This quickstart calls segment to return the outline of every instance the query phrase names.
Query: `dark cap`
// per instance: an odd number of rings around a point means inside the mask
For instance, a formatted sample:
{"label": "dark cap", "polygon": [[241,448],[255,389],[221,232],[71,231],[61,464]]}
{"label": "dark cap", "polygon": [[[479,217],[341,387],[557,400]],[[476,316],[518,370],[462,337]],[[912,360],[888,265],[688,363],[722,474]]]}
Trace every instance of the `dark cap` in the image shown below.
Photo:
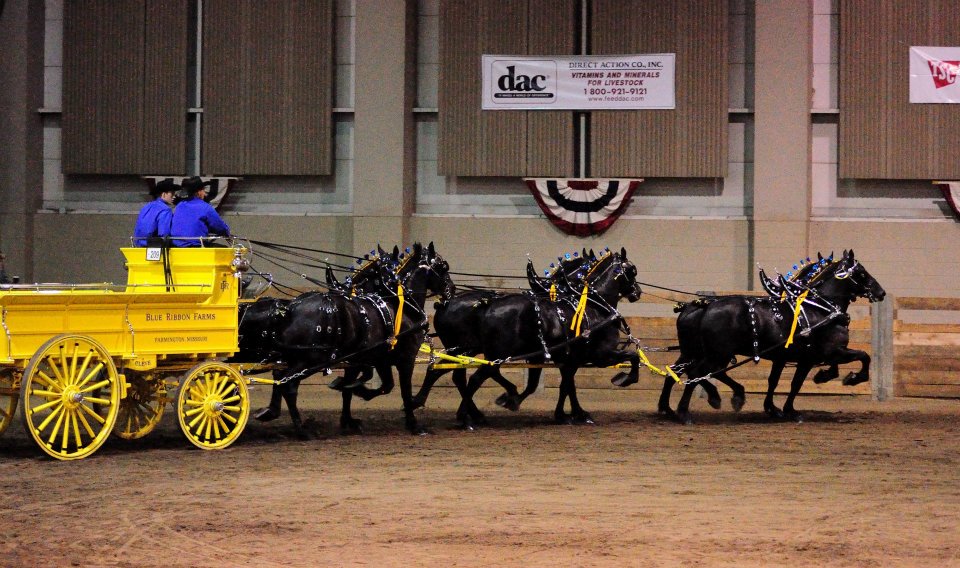
{"label": "dark cap", "polygon": [[176,192],[182,187],[169,178],[166,178],[155,183],[150,192],[150,196],[156,197],[166,192]]}

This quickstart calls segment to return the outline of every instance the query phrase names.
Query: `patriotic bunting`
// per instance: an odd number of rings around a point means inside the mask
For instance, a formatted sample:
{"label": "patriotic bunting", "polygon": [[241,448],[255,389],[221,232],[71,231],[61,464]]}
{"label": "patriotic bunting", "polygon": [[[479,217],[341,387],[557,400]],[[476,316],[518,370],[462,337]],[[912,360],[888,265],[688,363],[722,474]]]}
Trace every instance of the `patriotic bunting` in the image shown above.
{"label": "patriotic bunting", "polygon": [[957,218],[960,219],[960,181],[951,181],[947,182],[933,182],[939,186],[944,196],[947,203]]}
{"label": "patriotic bunting", "polygon": [[599,235],[609,228],[627,207],[634,192],[643,179],[563,179],[529,178],[525,181],[542,210],[554,225],[566,233],[578,236]]}

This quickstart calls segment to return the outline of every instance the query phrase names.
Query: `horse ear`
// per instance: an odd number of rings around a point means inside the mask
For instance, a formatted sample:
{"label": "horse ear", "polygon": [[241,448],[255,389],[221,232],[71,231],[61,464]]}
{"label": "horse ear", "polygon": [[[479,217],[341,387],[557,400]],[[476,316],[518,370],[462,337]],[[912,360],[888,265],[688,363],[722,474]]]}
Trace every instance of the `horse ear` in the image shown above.
{"label": "horse ear", "polygon": [[428,245],[428,252],[430,257],[432,257],[436,255],[436,253],[433,241],[431,241]]}
{"label": "horse ear", "polygon": [[392,252],[392,257],[395,261],[399,259],[400,251],[399,246],[395,245]]}
{"label": "horse ear", "polygon": [[823,259],[823,257],[819,251],[818,251],[817,255],[818,259],[818,261],[822,261]]}
{"label": "horse ear", "polygon": [[855,259],[855,257],[853,249],[850,249],[849,252],[849,258],[851,261]]}
{"label": "horse ear", "polygon": [[422,244],[419,242],[414,242],[413,246],[412,247],[413,252],[412,254],[416,255],[420,255],[422,252]]}
{"label": "horse ear", "polygon": [[627,253],[624,247],[622,247],[621,250],[621,260],[626,260],[627,258]]}

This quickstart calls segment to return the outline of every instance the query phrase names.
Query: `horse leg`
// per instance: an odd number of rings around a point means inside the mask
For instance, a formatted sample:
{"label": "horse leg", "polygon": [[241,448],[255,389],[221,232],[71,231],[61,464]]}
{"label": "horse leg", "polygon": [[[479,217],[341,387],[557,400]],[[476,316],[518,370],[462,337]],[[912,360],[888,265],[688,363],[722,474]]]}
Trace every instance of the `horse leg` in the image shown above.
{"label": "horse leg", "polygon": [[783,418],[783,413],[773,402],[774,393],[785,365],[786,361],[782,359],[777,359],[772,361],[772,365],[768,379],[768,390],[763,405],[764,410],[768,416],[779,419]]}
{"label": "horse leg", "polygon": [[[724,372],[716,374],[716,378],[734,391],[731,397],[731,406],[735,412],[739,412],[745,404],[745,388],[739,383]],[[706,385],[711,383],[709,381],[705,381],[700,384],[706,389]],[[715,393],[717,388],[711,384]],[[719,400],[716,406],[713,408],[719,408]],[[718,392],[716,397],[720,398]]]}
{"label": "horse leg", "polygon": [[457,418],[463,428],[469,431],[473,431],[477,425],[481,425],[486,424],[486,419],[473,400],[473,396],[486,380],[491,372],[491,368],[487,366],[481,366],[472,374],[464,388],[461,392],[462,397],[462,401],[457,413]]}
{"label": "horse leg", "polygon": [[543,369],[538,367],[528,369],[528,378],[524,389],[518,396],[515,402],[516,409],[518,409],[524,400],[534,393],[540,387]]}
{"label": "horse leg", "polygon": [[854,386],[869,381],[869,370],[871,358],[865,351],[849,349],[845,349],[840,352],[839,357],[833,359],[836,364],[841,364],[856,361],[861,361],[861,369],[857,372],[850,372],[847,376],[843,378],[842,383],[845,386]]}
{"label": "horse leg", "polygon": [[363,433],[362,421],[352,417],[351,406],[353,396],[353,392],[349,390],[344,390],[341,392],[342,400],[342,409],[340,419],[341,432],[347,434],[359,434]]}
{"label": "horse leg", "polygon": [[622,388],[637,383],[639,380],[639,355],[634,351],[627,357],[618,357],[621,361],[628,360],[632,363],[629,372],[619,372],[611,379],[611,383]]}
{"label": "horse leg", "polygon": [[[267,406],[258,410],[254,414],[254,418],[259,421],[266,422],[274,420],[280,416],[281,411],[282,389],[282,385],[275,385],[272,387],[270,403]],[[282,380],[283,371],[275,369],[272,373],[274,381]]]}
{"label": "horse leg", "polygon": [[519,406],[520,394],[515,384],[504,377],[498,369],[491,377],[506,391],[495,399],[495,404],[514,412],[519,410]]}
{"label": "horse leg", "polygon": [[[577,367],[567,366],[562,366],[560,370],[561,374],[560,399],[557,410],[561,416],[565,418],[562,405],[565,397],[570,399],[571,412],[569,419],[569,423],[580,424],[594,424],[592,416],[580,406],[577,396],[575,382],[575,375],[578,369]],[[555,417],[558,415],[555,410]]]}
{"label": "horse leg", "polygon": [[820,369],[815,375],[813,379],[815,384],[822,384],[839,377],[839,372],[838,365],[834,363],[825,369]]}
{"label": "horse leg", "polygon": [[802,417],[793,407],[795,398],[799,392],[806,377],[812,367],[811,363],[803,362],[798,362],[796,370],[791,385],[791,389],[785,402],[783,408],[784,417],[800,422],[804,421]]}
{"label": "horse leg", "polygon": [[540,385],[540,377],[543,373],[543,369],[531,367],[527,372],[527,383],[523,388],[523,392],[517,392],[517,387],[512,383],[509,384],[512,389],[504,386],[506,392],[497,397],[496,404],[514,412],[520,410],[520,406],[531,394],[535,393]]}
{"label": "horse leg", "polygon": [[417,393],[412,397],[411,404],[414,409],[423,407],[428,397],[431,390],[439,378],[446,374],[449,370],[437,370],[428,368],[421,386]]}
{"label": "horse leg", "polygon": [[[692,424],[693,422],[692,416],[689,410],[690,401],[698,383],[685,383],[683,392],[679,401],[675,412],[671,417],[681,424]],[[704,383],[709,381],[700,381]]]}
{"label": "horse leg", "polygon": [[[376,370],[381,379],[381,386],[375,389],[369,388],[363,385],[350,389],[354,394],[360,397],[365,401],[369,401],[375,398],[392,392],[394,385],[394,381],[391,368],[389,365],[376,368]],[[372,374],[372,370],[369,372]]]}
{"label": "horse leg", "polygon": [[308,439],[308,435],[303,429],[303,422],[297,405],[298,389],[301,378],[296,378],[281,385],[282,389],[282,396],[288,408],[295,432],[296,437],[303,440]]}
{"label": "horse leg", "polygon": [[412,403],[413,394],[412,391],[412,378],[414,367],[412,362],[404,362],[397,365],[398,381],[400,386],[406,429],[413,434],[424,435],[429,433],[424,427],[418,424],[414,411],[415,409]]}
{"label": "horse leg", "polygon": [[[339,391],[350,389],[361,385],[372,378],[372,369],[355,367],[349,367],[345,369],[343,374],[335,378],[328,384],[328,388]],[[359,380],[356,378],[362,374],[362,378]]]}
{"label": "horse leg", "polygon": [[665,376],[660,396],[658,401],[657,412],[660,415],[675,418],[675,414],[670,406],[670,399],[673,387],[676,382],[671,376]]}

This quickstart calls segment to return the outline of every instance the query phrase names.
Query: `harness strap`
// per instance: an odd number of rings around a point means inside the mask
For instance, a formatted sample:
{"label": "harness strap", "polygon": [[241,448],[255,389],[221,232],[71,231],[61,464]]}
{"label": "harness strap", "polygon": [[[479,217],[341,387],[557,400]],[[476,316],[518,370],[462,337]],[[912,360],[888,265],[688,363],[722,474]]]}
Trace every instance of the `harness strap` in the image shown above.
{"label": "harness strap", "polygon": [[589,288],[589,284],[585,284],[571,322],[570,330],[575,332],[575,336],[578,337],[581,335],[581,326],[585,313]]}
{"label": "harness strap", "polygon": [[397,293],[398,301],[398,305],[394,320],[393,335],[386,341],[390,346],[390,351],[394,348],[397,342],[397,335],[399,334],[402,322],[402,318],[405,301],[403,285],[398,283]]}
{"label": "harness strap", "polygon": [[802,309],[802,305],[808,294],[809,290],[806,290],[798,296],[793,312],[794,314],[790,332],[784,346],[786,348],[790,346],[793,342],[800,314]]}

